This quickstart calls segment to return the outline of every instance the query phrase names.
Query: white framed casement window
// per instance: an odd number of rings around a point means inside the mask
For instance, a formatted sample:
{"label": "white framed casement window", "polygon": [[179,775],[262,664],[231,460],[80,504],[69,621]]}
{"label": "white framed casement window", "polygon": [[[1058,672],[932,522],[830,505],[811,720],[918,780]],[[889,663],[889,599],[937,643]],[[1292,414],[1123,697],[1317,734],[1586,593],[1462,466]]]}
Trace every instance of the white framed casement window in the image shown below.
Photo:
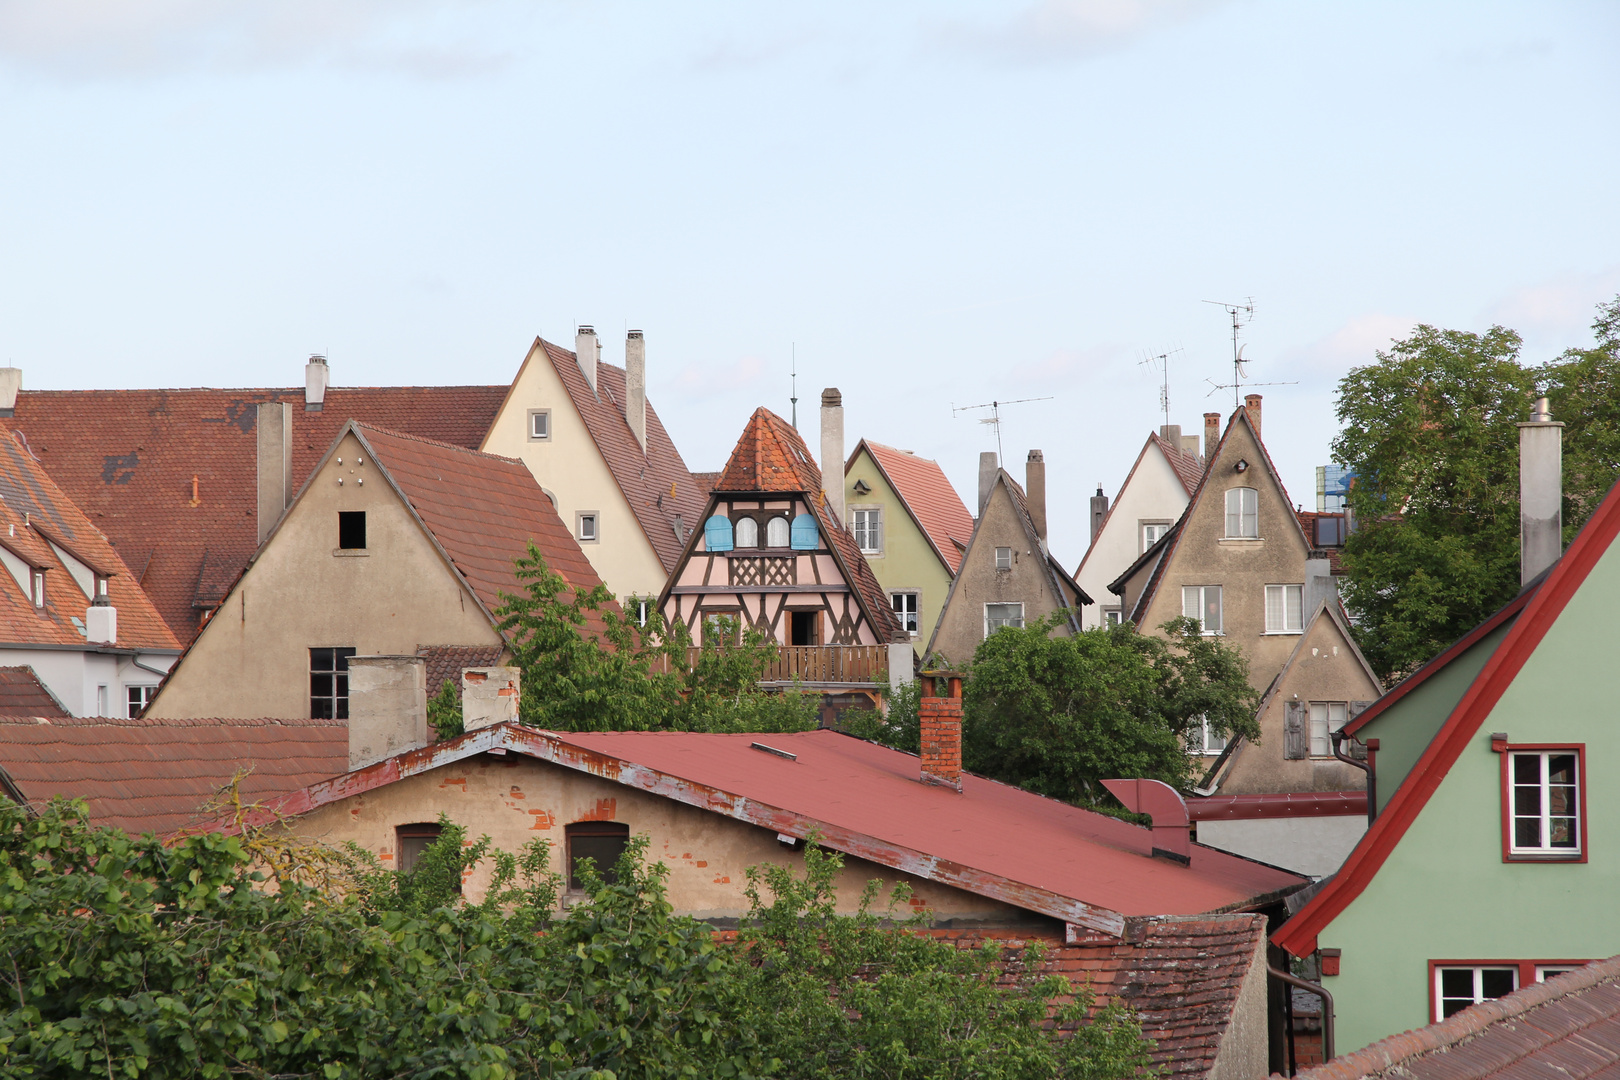
{"label": "white framed casement window", "polygon": [[1141,543],[1139,554],[1147,551],[1162,538],[1169,527],[1170,522],[1144,522],[1141,526]]}
{"label": "white framed casement window", "polygon": [[157,685],[135,684],[126,684],[126,698],[127,718],[134,719],[138,717],[142,711],[156,697]]}
{"label": "white framed casement window", "polygon": [[738,518],[735,522],[735,548],[757,548],[759,544],[759,526],[757,520],[752,517],[745,516]]}
{"label": "white framed casement window", "polygon": [[1212,636],[1223,634],[1222,587],[1218,585],[1183,586],[1183,617],[1199,620],[1201,634]]}
{"label": "white framed casement window", "polygon": [[1225,496],[1226,502],[1226,538],[1258,539],[1257,490],[1252,488],[1240,487],[1228,489]]}
{"label": "white framed casement window", "polygon": [[1187,733],[1188,752],[1200,755],[1218,755],[1226,749],[1227,739],[1216,732],[1211,726],[1206,716],[1200,715],[1195,724]]}
{"label": "white framed casement window", "polygon": [[1105,609],[1103,612],[1104,626],[1111,627],[1119,625],[1123,620],[1123,615],[1121,609]]}
{"label": "white framed casement window", "polygon": [[1535,970],[1535,982],[1540,983],[1578,969],[1578,965],[1536,965]]}
{"label": "white framed casement window", "polygon": [[1019,628],[1023,626],[1023,603],[986,603],[985,608],[985,630],[986,636],[1000,629],[1007,627]]}
{"label": "white framed casement window", "polygon": [[1507,792],[1509,821],[1508,856],[1530,859],[1580,859],[1583,853],[1582,820],[1582,775],[1580,747],[1558,747],[1527,749],[1508,748],[1507,757]]}
{"label": "white framed casement window", "polygon": [[995,558],[995,569],[999,571],[1008,571],[1012,568],[1013,556],[1011,547],[996,547],[994,552]]}
{"label": "white framed casement window", "polygon": [[878,507],[851,510],[851,531],[862,554],[877,555],[883,554],[882,511]]}
{"label": "white framed casement window", "polygon": [[528,424],[527,435],[529,441],[549,441],[551,437],[550,409],[529,409],[528,414]]}
{"label": "white framed casement window", "polygon": [[1519,971],[1517,965],[1496,966],[1492,965],[1468,966],[1435,965],[1434,970],[1434,985],[1433,998],[1435,1006],[1434,1021],[1442,1020],[1483,1001],[1504,997],[1518,989]]}
{"label": "white framed casement window", "polygon": [[1266,585],[1265,590],[1265,634],[1297,634],[1303,631],[1302,595],[1303,585]]}
{"label": "white framed casement window", "polygon": [[786,517],[774,516],[767,521],[766,532],[766,546],[774,548],[781,547],[788,547],[790,542],[790,523]]}
{"label": "white framed casement window", "polygon": [[31,598],[33,605],[37,608],[43,609],[46,605],[46,575],[43,569],[33,569],[31,576],[32,587],[31,592]]}
{"label": "white framed casement window", "polygon": [[1309,706],[1308,728],[1310,757],[1319,758],[1333,758],[1331,735],[1346,724],[1348,716],[1348,702],[1312,702]]}
{"label": "white framed casement window", "polygon": [[600,538],[600,528],[599,513],[595,511],[578,511],[576,515],[576,538],[580,543],[597,542]]}
{"label": "white framed casement window", "polygon": [[889,594],[892,608],[902,627],[913,637],[918,635],[919,605],[920,594],[916,591],[893,591]]}

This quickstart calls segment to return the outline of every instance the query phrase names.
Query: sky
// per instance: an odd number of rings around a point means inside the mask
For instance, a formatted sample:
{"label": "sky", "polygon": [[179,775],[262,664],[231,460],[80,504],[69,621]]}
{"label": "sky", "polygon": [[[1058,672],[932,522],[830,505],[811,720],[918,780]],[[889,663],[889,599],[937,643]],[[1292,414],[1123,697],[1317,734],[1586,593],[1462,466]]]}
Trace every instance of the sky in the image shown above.
{"label": "sky", "polygon": [[979,452],[998,448],[981,403],[1003,401],[1000,445],[1015,477],[1031,447],[1047,459],[1052,549],[1072,569],[1088,545],[1087,500],[1099,483],[1113,496],[1160,412],[1164,355],[1172,422],[1199,433],[1205,411],[1231,412],[1232,321],[1215,301],[1253,305],[1240,332],[1251,390],[1264,395],[1264,437],[1294,501],[1314,506],[1315,467],[1330,461],[1336,381],[1421,323],[1477,332],[1500,323],[1523,333],[1527,364],[1589,342],[1595,304],[1620,294],[1620,5],[1600,2],[1316,4],[1195,0],[769,4],[468,0],[0,0],[0,355],[33,388],[298,385],[309,353],[328,355],[335,385],[509,383],[536,334],[571,347],[577,324],[596,326],[607,362],[622,363],[625,329],[645,331],[650,396],[692,470],[719,469],[755,406],[788,415],[795,364],[801,428],[816,449],[819,390],[842,389],[849,449],[862,436],[937,459],[972,508]]}

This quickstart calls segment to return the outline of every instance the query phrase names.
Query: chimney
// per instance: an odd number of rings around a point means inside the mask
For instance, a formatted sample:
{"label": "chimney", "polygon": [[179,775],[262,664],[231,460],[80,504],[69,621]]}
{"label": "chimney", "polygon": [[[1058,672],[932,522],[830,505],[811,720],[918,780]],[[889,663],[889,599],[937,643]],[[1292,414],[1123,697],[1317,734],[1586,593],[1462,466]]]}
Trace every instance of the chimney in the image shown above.
{"label": "chimney", "polygon": [[1206,466],[1213,461],[1216,449],[1219,443],[1221,434],[1221,414],[1216,412],[1205,412],[1204,417],[1204,441]]}
{"label": "chimney", "polygon": [[821,396],[821,450],[822,486],[826,493],[831,515],[840,524],[845,524],[844,447],[844,422],[840,391],[836,388],[825,388]]}
{"label": "chimney", "polygon": [[257,440],[257,520],[258,541],[262,544],[279,520],[292,499],[291,449],[292,435],[291,409],[284,402],[264,402],[257,406],[256,434]]}
{"label": "chimney", "polygon": [[995,452],[986,451],[981,453],[980,457],[978,479],[978,515],[982,514],[996,480],[998,469],[998,460]]}
{"label": "chimney", "polygon": [[513,667],[484,667],[462,669],[462,706],[464,731],[469,732],[504,722],[518,721],[520,697],[520,669]]}
{"label": "chimney", "polygon": [[925,689],[937,692],[937,684],[941,679],[948,682],[948,697],[922,696],[919,701],[920,741],[920,781],[961,791],[962,719],[962,676],[958,673],[943,673],[936,676],[924,673]]}
{"label": "chimney", "polygon": [[594,395],[597,391],[597,366],[600,354],[600,344],[591,325],[581,325],[576,332],[576,356],[578,364]]}
{"label": "chimney", "polygon": [[1338,601],[1337,583],[1331,573],[1331,562],[1325,558],[1312,558],[1305,562],[1305,576],[1302,601],[1303,605],[1302,620],[1308,623],[1324,602],[1334,603]]}
{"label": "chimney", "polygon": [[1529,422],[1519,423],[1520,451],[1521,585],[1526,584],[1551,566],[1562,555],[1561,481],[1562,423],[1552,420],[1545,396],[1536,400]]}
{"label": "chimney", "polygon": [[330,374],[326,359],[322,354],[311,354],[306,366],[305,412],[322,412],[325,393],[330,383]]}
{"label": "chimney", "polygon": [[1245,403],[1244,407],[1257,439],[1261,438],[1262,400],[1262,394],[1249,394],[1245,396]]}
{"label": "chimney", "polygon": [[1043,453],[1038,449],[1033,449],[1028,452],[1026,467],[1025,502],[1039,539],[1044,547],[1047,537],[1046,492],[1046,477]]}
{"label": "chimney", "polygon": [[1160,438],[1172,448],[1178,450],[1182,447],[1181,436],[1181,430],[1179,425],[1161,425]]}
{"label": "chimney", "polygon": [[115,645],[117,638],[117,610],[106,595],[98,595],[86,611],[86,639],[89,644]]}
{"label": "chimney", "polygon": [[643,333],[639,330],[630,330],[627,335],[625,355],[626,385],[625,411],[627,422],[645,456],[647,452],[645,349]]}
{"label": "chimney", "polygon": [[1094,544],[1100,531],[1104,519],[1108,513],[1109,503],[1108,497],[1104,494],[1102,485],[1098,483],[1096,495],[1090,499],[1090,513],[1091,517],[1090,532],[1090,541]]}
{"label": "chimney", "polygon": [[349,691],[349,770],[356,770],[428,744],[425,674],[425,659],[415,656],[391,655],[351,656],[348,669]]}
{"label": "chimney", "polygon": [[22,373],[20,367],[0,367],[0,417],[9,418],[15,416],[16,401],[21,385]]}
{"label": "chimney", "polygon": [[1199,445],[1199,437],[1195,435],[1182,435],[1180,438],[1180,448],[1183,454],[1187,456],[1195,459],[1200,456]]}

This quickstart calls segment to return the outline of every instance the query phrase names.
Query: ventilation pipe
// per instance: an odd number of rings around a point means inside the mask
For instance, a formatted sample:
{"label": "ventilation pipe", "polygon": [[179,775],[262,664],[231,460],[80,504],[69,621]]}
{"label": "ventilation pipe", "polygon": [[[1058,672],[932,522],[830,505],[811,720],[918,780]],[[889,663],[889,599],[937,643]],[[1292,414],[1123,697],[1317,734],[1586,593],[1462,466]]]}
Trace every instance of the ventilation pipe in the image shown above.
{"label": "ventilation pipe", "polygon": [[1184,864],[1190,863],[1190,819],[1186,803],[1176,790],[1160,781],[1148,779],[1106,779],[1101,782],[1130,812],[1151,816],[1151,854]]}
{"label": "ventilation pipe", "polygon": [[578,365],[586,380],[593,394],[597,394],[597,367],[600,355],[600,344],[591,325],[581,325],[576,332],[576,357]]}
{"label": "ventilation pipe", "polygon": [[643,332],[639,330],[630,330],[627,335],[625,356],[626,386],[625,414],[627,422],[645,457],[647,453],[646,387],[645,350]]}
{"label": "ventilation pipe", "polygon": [[1528,583],[1554,564],[1562,554],[1561,481],[1561,448],[1563,423],[1552,420],[1546,397],[1536,399],[1529,422],[1520,423],[1520,469],[1521,585]]}
{"label": "ventilation pipe", "polygon": [[845,524],[844,469],[844,422],[841,393],[837,388],[825,388],[821,396],[821,450],[822,486],[825,491],[831,516],[841,525]]}
{"label": "ventilation pipe", "polygon": [[324,405],[324,397],[330,382],[330,373],[326,358],[319,354],[311,354],[306,365],[305,412],[321,412]]}

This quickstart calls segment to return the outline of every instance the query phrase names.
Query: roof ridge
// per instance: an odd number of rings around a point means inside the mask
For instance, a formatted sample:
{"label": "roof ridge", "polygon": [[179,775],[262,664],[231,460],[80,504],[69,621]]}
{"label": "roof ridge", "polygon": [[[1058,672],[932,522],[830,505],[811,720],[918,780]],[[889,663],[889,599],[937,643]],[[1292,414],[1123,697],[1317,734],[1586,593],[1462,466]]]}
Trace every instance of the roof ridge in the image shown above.
{"label": "roof ridge", "polygon": [[448,443],[362,421],[351,421],[352,425],[361,431],[378,433],[392,437],[416,442],[477,457],[495,459],[522,466],[521,459],[505,456]]}

